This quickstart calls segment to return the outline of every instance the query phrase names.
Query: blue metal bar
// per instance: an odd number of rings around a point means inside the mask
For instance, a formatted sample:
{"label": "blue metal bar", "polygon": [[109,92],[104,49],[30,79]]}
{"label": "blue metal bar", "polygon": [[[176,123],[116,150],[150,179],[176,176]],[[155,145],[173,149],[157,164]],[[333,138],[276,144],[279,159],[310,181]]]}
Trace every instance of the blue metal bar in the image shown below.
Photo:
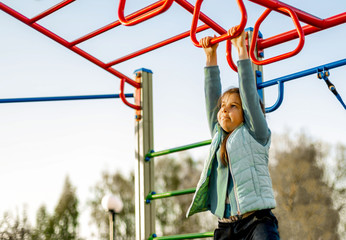
{"label": "blue metal bar", "polygon": [[275,85],[276,84],[278,84],[278,82],[284,82],[292,80],[309,75],[318,73],[318,71],[322,71],[324,69],[330,69],[346,65],[346,59],[342,59],[342,60],[337,61],[327,64],[316,67],[302,71],[288,75],[271,80],[261,83],[257,84],[257,88],[259,89]]}
{"label": "blue metal bar", "polygon": [[[30,102],[49,101],[56,101],[75,100],[82,100],[99,99],[118,98],[119,98],[119,94],[110,94],[106,95],[92,95],[72,96],[66,96],[46,97],[42,97],[22,98],[16,98],[4,99],[0,99],[0,103],[11,103],[26,102]],[[125,94],[125,97],[133,97],[133,94]]]}
{"label": "blue metal bar", "polygon": [[346,106],[341,97],[338,93],[336,96],[335,94],[336,97],[344,108],[346,111]]}
{"label": "blue metal bar", "polygon": [[[279,85],[279,89],[278,98],[276,102],[273,106],[266,108],[265,110],[267,113],[276,110],[281,104],[283,100],[284,94],[284,82],[285,82],[313,74],[316,74],[322,71],[328,70],[329,69],[336,68],[341,66],[346,65],[346,59],[343,59],[338,61],[332,62],[327,64],[312,68],[302,71],[288,75],[271,80],[265,82],[259,83],[257,83],[257,88],[260,89],[278,84]],[[345,107],[342,101],[339,100],[340,96],[339,96],[338,100],[340,101],[343,106]]]}
{"label": "blue metal bar", "polygon": [[[258,70],[256,70],[255,73],[256,81],[257,85],[263,82],[262,72]],[[264,98],[263,89],[259,89],[258,87],[257,92],[258,92],[260,99],[261,97],[262,102],[264,102]]]}
{"label": "blue metal bar", "polygon": [[279,89],[278,98],[274,105],[270,107],[266,108],[265,107],[265,112],[267,113],[272,112],[279,108],[283,101],[284,95],[284,84],[283,82],[279,82],[278,85]]}

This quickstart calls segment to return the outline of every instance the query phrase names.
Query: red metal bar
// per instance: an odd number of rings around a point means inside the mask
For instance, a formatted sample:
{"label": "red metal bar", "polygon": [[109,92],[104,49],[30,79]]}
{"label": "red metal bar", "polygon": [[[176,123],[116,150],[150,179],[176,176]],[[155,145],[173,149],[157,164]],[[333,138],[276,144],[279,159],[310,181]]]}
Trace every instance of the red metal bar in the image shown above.
{"label": "red metal bar", "polygon": [[[73,46],[85,41],[96,36],[114,28],[122,24],[121,23],[118,19],[117,21],[111,23],[105,26],[86,35],[78,39],[77,39],[70,43],[71,46]],[[165,0],[160,0],[162,1],[157,2],[146,7],[131,14],[126,17],[128,19],[132,19],[142,15],[152,10],[157,8],[158,6],[162,5]]]}
{"label": "red metal bar", "polygon": [[94,37],[105,32],[114,28],[120,25],[121,25],[120,21],[115,21],[105,26],[90,33],[82,37],[71,42],[70,41],[70,45],[71,47],[81,43]]}
{"label": "red metal bar", "polygon": [[[143,54],[154,50],[169,44],[190,36],[190,31],[187,31],[183,33],[175,36],[173,37],[160,42],[152,45],[148,47],[135,52],[117,59],[105,65],[109,67],[120,63],[128,60],[135,57],[139,56]],[[203,25],[197,28],[197,32],[200,32],[205,30],[209,28],[209,26],[205,25]]]}
{"label": "red metal bar", "polygon": [[[206,24],[220,35],[223,34],[227,33],[227,31],[215,22],[202,12],[201,11],[199,18],[200,20]],[[175,2],[181,6],[186,10],[192,14],[193,14],[194,10],[194,6],[190,3],[185,0],[175,0]]]}
{"label": "red metal bar", "polygon": [[64,1],[43,12],[40,14],[30,19],[30,23],[33,23],[41,19],[58,10],[75,1],[76,0],[64,0]]}
{"label": "red metal bar", "polygon": [[126,80],[125,79],[121,79],[120,84],[120,91],[119,95],[121,99],[124,103],[126,105],[136,110],[141,110],[141,106],[132,104],[127,101],[125,96],[124,89],[124,84]]}
{"label": "red metal bar", "polygon": [[230,40],[227,40],[226,45],[226,58],[228,63],[232,70],[235,70],[233,71],[238,72],[238,70],[237,66],[234,62],[232,56],[232,45]]}
{"label": "red metal bar", "polygon": [[[126,19],[124,16],[124,11],[126,0],[120,0],[119,3],[118,12],[118,16],[119,20],[123,25],[127,26],[131,26],[142,22],[160,14],[166,11],[172,4],[174,0],[168,0],[160,1],[156,3],[157,7],[155,9],[151,9],[151,11],[146,10],[144,14],[139,16],[134,19]],[[150,6],[147,7],[150,8]]]}
{"label": "red metal bar", "polygon": [[[260,51],[261,50],[295,39],[299,37],[299,36],[296,30],[292,30],[266,39],[260,40],[258,40],[257,45],[258,43],[257,47]],[[302,27],[305,36],[322,30],[346,23],[346,12],[324,19],[325,24],[324,28],[318,28],[310,25],[306,25]]]}
{"label": "red metal bar", "polygon": [[324,28],[325,23],[324,20],[312,15],[294,7],[284,3],[277,0],[248,0],[255,3],[256,3],[265,7],[284,14],[288,16],[290,15],[282,9],[286,8],[288,8],[295,12],[299,20],[313,26],[321,28]]}
{"label": "red metal bar", "polygon": [[[233,34],[235,35],[231,35],[227,32],[218,37],[213,38],[210,42],[211,46],[212,45],[225,40],[234,38],[240,35],[244,30],[247,20],[247,14],[246,9],[242,0],[237,0],[238,5],[240,9],[242,16],[241,21],[237,28],[237,31]],[[204,0],[197,0],[195,6],[193,14],[193,19],[191,27],[191,34],[190,32],[191,39],[194,45],[198,47],[201,47],[198,40],[196,38],[196,30],[199,18],[201,5],[203,1]]]}
{"label": "red metal bar", "polygon": [[[202,12],[200,12],[199,17],[200,20],[206,24],[220,35],[227,33],[228,32],[219,25],[208,17]],[[227,55],[227,60],[231,68],[235,71],[237,71],[237,67],[232,58],[231,53],[231,45],[230,41],[226,46],[227,46],[227,50],[226,57]],[[177,3],[192,14],[194,13],[194,6],[185,0],[175,0],[176,4]]]}
{"label": "red metal bar", "polygon": [[119,78],[124,79],[128,83],[134,87],[139,88],[140,84],[134,81],[130,78],[112,68],[108,67],[106,67],[106,64],[91,55],[77,47],[76,46],[70,47],[70,43],[64,39],[45,28],[40,25],[36,23],[30,23],[30,19],[19,13],[13,9],[0,2],[0,9],[19,20],[28,25],[50,38],[64,46],[72,51],[85,58],[102,68],[107,71]]}
{"label": "red metal bar", "polygon": [[263,60],[260,61],[256,59],[254,52],[255,46],[257,42],[257,38],[260,25],[263,21],[269,14],[272,10],[267,8],[264,12],[256,22],[254,28],[250,49],[250,57],[253,63],[259,65],[263,65],[271,63],[285,59],[293,56],[299,53],[303,47],[304,43],[304,33],[300,25],[299,20],[297,16],[294,11],[288,8],[281,8],[280,11],[284,11],[288,13],[291,17],[295,25],[298,32],[300,41],[296,49],[290,52],[277,56]]}

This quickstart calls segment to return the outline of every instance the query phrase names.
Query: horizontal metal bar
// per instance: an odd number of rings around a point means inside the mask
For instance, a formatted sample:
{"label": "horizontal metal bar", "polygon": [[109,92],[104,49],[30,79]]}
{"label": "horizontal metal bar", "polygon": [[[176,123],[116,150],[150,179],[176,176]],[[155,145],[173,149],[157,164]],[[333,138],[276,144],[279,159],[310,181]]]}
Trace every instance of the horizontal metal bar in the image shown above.
{"label": "horizontal metal bar", "polygon": [[[16,98],[4,99],[0,99],[0,103],[11,103],[26,102],[30,102],[49,101],[56,101],[75,100],[81,100],[100,99],[119,98],[119,94],[109,94],[107,95],[92,95],[72,96],[66,96],[46,97],[41,97],[21,98]],[[133,97],[133,94],[125,94],[126,97]]]}
{"label": "horizontal metal bar", "polygon": [[294,11],[295,13],[298,17],[300,21],[307,23],[314,26],[322,28],[324,25],[324,20],[306,12],[289,5],[279,1],[275,0],[248,0],[250,1],[263,6],[286,15],[288,15],[287,12],[282,11],[282,7],[288,8]]}
{"label": "horizontal metal bar", "polygon": [[37,21],[53,13],[58,10],[75,1],[76,0],[66,0],[62,2],[61,2],[49,9],[30,19],[30,23],[36,22]]}
{"label": "horizontal metal bar", "polygon": [[203,233],[197,233],[183,234],[179,235],[163,236],[159,237],[153,236],[155,237],[150,237],[149,240],[171,240],[186,239],[190,239],[203,238],[212,237],[214,236],[214,232],[205,232]]}
{"label": "horizontal metal bar", "polygon": [[[227,31],[206,15],[202,12],[201,11],[199,18],[200,20],[206,24],[220,35],[225,34]],[[194,5],[185,0],[175,0],[175,2],[181,6],[186,10],[192,14],[193,14],[194,10]]]}
{"label": "horizontal metal bar", "polygon": [[153,200],[165,198],[176,196],[190,194],[195,192],[196,190],[196,188],[192,188],[188,189],[172,191],[163,193],[152,193],[147,195],[146,200]]}
{"label": "horizontal metal bar", "polygon": [[[292,80],[309,75],[313,74],[317,74],[319,72],[330,69],[346,65],[346,59],[342,59],[342,60],[337,61],[327,64],[312,68],[302,71],[288,75],[268,81],[262,83],[258,83],[257,85],[258,89],[259,89],[271,86],[277,84],[279,85],[278,92],[278,98],[275,104],[272,106],[265,109],[267,113],[274,111],[278,108],[279,108],[283,101],[284,95],[284,82]],[[343,104],[342,100],[338,99],[340,101],[342,105]]]}
{"label": "horizontal metal bar", "polygon": [[[105,65],[109,67],[110,67],[133,58],[136,57],[137,57],[143,54],[154,50],[159,48],[177,41],[187,37],[190,36],[190,31],[186,31],[188,32],[185,32],[155,44],[127,55],[117,59]],[[200,32],[210,28],[206,25],[201,25],[203,26],[198,27],[196,31],[196,32]]]}
{"label": "horizontal metal bar", "polygon": [[121,79],[125,79],[125,81],[131,85],[136,88],[140,88],[140,84],[134,81],[130,78],[118,71],[113,68],[109,67],[106,67],[106,64],[90,54],[75,46],[70,47],[70,42],[69,42],[61,37],[42,26],[36,23],[32,23],[31,24],[30,19],[11,8],[4,4],[0,2],[0,9],[17,19],[43,34],[74,52],[90,61],[100,67],[117,77]]}
{"label": "horizontal metal bar", "polygon": [[201,142],[193,143],[191,144],[178,147],[169,149],[156,152],[151,152],[147,154],[146,153],[146,158],[149,158],[156,157],[172,153],[186,150],[194,148],[199,147],[210,144],[211,142],[211,140],[206,140]]}
{"label": "horizontal metal bar", "polygon": [[[121,25],[121,23],[118,19],[117,21],[111,23],[86,35],[78,39],[77,39],[70,43],[71,45],[72,46],[80,43],[96,36],[109,30]],[[127,16],[125,17],[128,19],[132,19],[141,15],[156,8],[160,3],[165,1],[166,0],[162,0],[142,9]]]}
{"label": "horizontal metal bar", "polygon": [[261,83],[257,84],[257,88],[259,89],[275,85],[279,83],[280,82],[284,82],[292,80],[309,75],[318,73],[318,71],[322,71],[324,69],[330,69],[346,65],[346,59],[344,59],[337,61],[333,62],[323,65],[305,70],[291,74],[284,76],[271,80]]}
{"label": "horizontal metal bar", "polygon": [[[296,30],[297,29],[294,29],[268,38],[263,40],[259,39],[257,45],[258,49],[261,50],[292,40],[298,38],[299,36]],[[325,19],[324,20],[325,23],[323,28],[319,28],[311,25],[306,25],[302,27],[305,36],[310,34],[330,28],[341,24],[346,23],[346,13],[342,13]]]}

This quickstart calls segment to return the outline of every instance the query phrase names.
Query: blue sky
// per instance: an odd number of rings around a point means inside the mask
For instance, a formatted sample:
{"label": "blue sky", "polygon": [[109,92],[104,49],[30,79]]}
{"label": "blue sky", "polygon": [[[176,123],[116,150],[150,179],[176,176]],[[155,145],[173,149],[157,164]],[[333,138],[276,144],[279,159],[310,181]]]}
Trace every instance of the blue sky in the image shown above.
{"label": "blue sky", "polygon": [[[134,167],[134,111],[126,106],[119,99],[100,100],[0,104],[0,187],[3,193],[0,202],[0,211],[13,210],[27,204],[30,214],[35,213],[40,204],[45,204],[52,210],[60,194],[64,178],[68,174],[77,188],[84,212],[86,198],[90,197],[89,189],[99,178],[102,170],[119,170],[126,173]],[[119,79],[32,29],[0,10],[1,37],[0,42],[0,98],[104,94],[119,93]],[[155,151],[205,140],[210,138],[205,115],[203,93],[203,69],[205,61],[203,50],[197,48],[188,38],[113,67],[131,78],[135,69],[144,67],[153,70],[154,128],[154,141]],[[266,117],[273,133],[291,132],[295,134],[303,130],[315,138],[333,144],[340,142],[346,145],[346,112],[320,79],[313,75],[285,83],[285,97],[281,107]],[[168,11],[148,21],[132,27],[121,26],[79,45],[84,50],[107,62],[190,29],[192,15],[175,3]],[[264,67],[264,79],[268,80],[345,58],[346,23],[330,29],[306,36],[304,49],[296,56]],[[86,0],[75,2],[38,23],[70,41],[76,39],[117,19],[117,1],[103,0],[95,1]],[[226,29],[240,22],[240,14],[235,1],[214,0],[203,2],[202,11]],[[344,12],[346,8],[343,0],[322,1],[308,0],[304,1],[288,0],[284,2],[321,18],[326,18]],[[293,23],[288,17],[272,12],[259,29],[266,38],[293,29]],[[60,1],[29,0],[1,1],[28,17],[32,17]],[[218,51],[223,87],[237,86],[237,77],[227,64],[225,56],[225,46],[221,42]],[[330,79],[346,102],[346,66],[330,70]],[[265,8],[244,0],[248,13],[247,27],[252,27]],[[264,50],[268,58],[296,48],[297,40]],[[124,13],[130,13],[155,1],[128,0]],[[276,100],[278,87],[269,87],[265,92],[267,105],[272,105]],[[207,151],[206,147],[189,152],[197,159],[202,159]],[[197,39],[214,33],[209,30],[197,35]],[[133,92],[131,85],[126,85],[126,92]]]}

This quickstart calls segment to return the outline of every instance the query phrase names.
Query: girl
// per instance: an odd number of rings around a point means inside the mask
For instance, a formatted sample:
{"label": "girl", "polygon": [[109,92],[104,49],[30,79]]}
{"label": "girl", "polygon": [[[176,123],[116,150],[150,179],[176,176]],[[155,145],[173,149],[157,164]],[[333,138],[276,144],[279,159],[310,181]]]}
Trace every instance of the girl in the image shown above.
{"label": "girl", "polygon": [[[199,41],[206,54],[205,81],[205,93],[208,122],[213,139],[211,145],[209,156],[205,164],[191,205],[187,213],[188,217],[196,213],[208,210],[218,217],[218,227],[214,233],[214,239],[220,240],[225,239],[254,239],[258,240],[273,239],[279,239],[278,223],[276,218],[270,210],[276,207],[268,165],[268,155],[271,134],[262,111],[251,64],[247,54],[244,31],[239,37],[232,39],[232,43],[238,51],[239,58],[238,65],[239,88],[232,88],[221,95],[221,86],[216,52],[218,45],[208,46],[212,37],[205,37]],[[229,30],[231,35],[235,32],[236,26]]]}

